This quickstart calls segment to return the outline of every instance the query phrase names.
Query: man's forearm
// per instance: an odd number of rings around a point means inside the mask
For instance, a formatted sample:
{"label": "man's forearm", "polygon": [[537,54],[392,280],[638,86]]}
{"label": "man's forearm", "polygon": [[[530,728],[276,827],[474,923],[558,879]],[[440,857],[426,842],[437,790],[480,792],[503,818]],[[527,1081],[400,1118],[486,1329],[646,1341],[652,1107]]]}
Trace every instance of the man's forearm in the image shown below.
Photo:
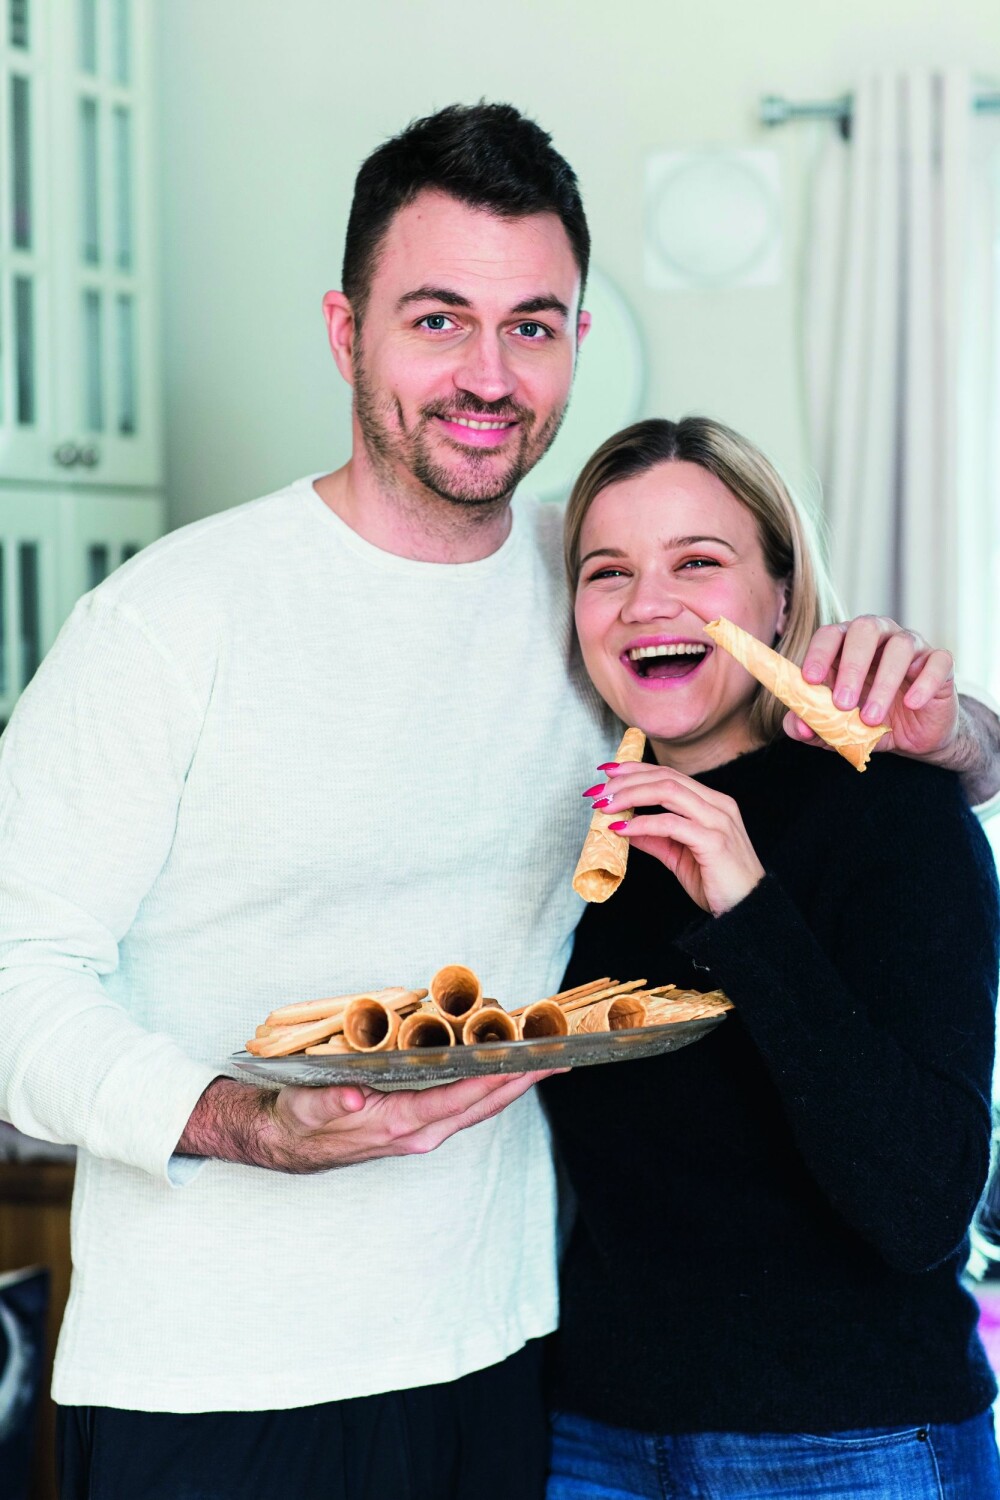
{"label": "man's forearm", "polygon": [[959,728],[952,753],[942,764],[959,774],[968,800],[974,805],[986,802],[1000,790],[1000,720],[995,712],[976,698],[961,694],[959,698],[960,716]]}
{"label": "man's forearm", "polygon": [[226,1077],[218,1077],[208,1086],[198,1100],[176,1148],[178,1154],[212,1158],[249,1165],[272,1167],[276,1166],[268,1139],[273,1118],[268,1091],[241,1083]]}

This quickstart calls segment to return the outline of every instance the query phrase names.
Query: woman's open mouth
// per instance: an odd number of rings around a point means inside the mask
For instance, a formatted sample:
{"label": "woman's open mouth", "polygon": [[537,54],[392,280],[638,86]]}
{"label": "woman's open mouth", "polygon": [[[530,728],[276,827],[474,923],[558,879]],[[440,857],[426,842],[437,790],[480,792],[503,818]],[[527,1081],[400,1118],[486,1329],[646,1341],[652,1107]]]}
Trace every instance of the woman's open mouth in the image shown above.
{"label": "woman's open mouth", "polygon": [[631,675],[645,685],[653,687],[666,686],[691,679],[714,649],[711,645],[692,642],[681,642],[632,647],[622,653],[621,660]]}

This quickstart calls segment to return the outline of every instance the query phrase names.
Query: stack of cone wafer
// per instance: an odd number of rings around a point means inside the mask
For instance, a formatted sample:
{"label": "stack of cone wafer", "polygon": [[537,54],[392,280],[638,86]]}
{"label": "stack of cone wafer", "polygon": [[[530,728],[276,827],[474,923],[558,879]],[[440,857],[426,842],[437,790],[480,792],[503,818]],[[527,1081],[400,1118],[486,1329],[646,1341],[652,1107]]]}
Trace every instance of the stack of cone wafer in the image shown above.
{"label": "stack of cone wafer", "polygon": [[648,987],[645,978],[622,982],[606,977],[509,1010],[483,995],[482,985],[472,970],[453,964],[435,973],[427,989],[388,988],[293,1004],[272,1011],[245,1049],[258,1058],[278,1058],[300,1053],[321,1057],[352,1053],[376,1053],[423,1048],[443,1048],[563,1038],[573,1032],[589,1033],[608,1032],[717,1015],[732,1007],[722,992],[681,991],[670,985]]}

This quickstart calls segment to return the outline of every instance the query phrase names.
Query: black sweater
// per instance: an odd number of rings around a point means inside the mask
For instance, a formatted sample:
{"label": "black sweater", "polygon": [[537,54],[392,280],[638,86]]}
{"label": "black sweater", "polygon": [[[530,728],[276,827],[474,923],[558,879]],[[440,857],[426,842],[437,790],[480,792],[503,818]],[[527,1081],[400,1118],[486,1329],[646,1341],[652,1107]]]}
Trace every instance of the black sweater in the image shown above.
{"label": "black sweater", "polygon": [[557,1408],[642,1431],[833,1431],[857,1427],[962,1420],[987,1409],[997,1389],[975,1332],[976,1306],[959,1281],[967,1250],[966,1230],[987,1173],[998,946],[997,882],[990,849],[953,776],[892,755],[876,755],[862,776],[836,755],[782,740],[698,778],[735,799],[767,876],[740,904],[716,920],[705,915],[659,862],[633,851],[625,883],[607,905],[588,907],[578,932],[565,986],[606,974],[727,992],[737,1009],[705,1038],[675,1053],[622,1065],[586,1067],[548,1080],[543,1090],[559,1149],[578,1199],[578,1215],[564,1262],[561,1325],[552,1353],[553,1401]]}

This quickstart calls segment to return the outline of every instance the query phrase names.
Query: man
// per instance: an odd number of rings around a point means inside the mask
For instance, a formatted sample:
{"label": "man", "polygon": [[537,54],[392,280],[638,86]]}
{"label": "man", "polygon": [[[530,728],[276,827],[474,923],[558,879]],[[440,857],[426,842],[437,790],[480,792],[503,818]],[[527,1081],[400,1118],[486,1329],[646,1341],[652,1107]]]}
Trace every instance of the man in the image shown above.
{"label": "man", "polygon": [[[276,1003],[392,983],[419,984],[445,962],[468,962],[508,1005],[557,988],[579,910],[567,880],[586,820],[576,795],[613,742],[588,690],[566,673],[569,637],[557,511],[509,499],[556,433],[589,319],[579,308],[590,244],[574,176],[541,130],[505,105],[446,109],[384,145],[361,167],[347,236],[343,289],[324,302],[334,359],[356,391],[352,452],[345,467],[190,527],[152,547],[82,602],[16,712],[0,757],[3,918],[3,1108],[25,1131],[81,1145],[74,1215],[74,1285],[59,1348],[53,1392],[63,1411],[63,1496],[118,1500],[166,1497],[527,1497],[540,1494],[544,1462],[535,1341],[555,1324],[554,1189],[545,1128],[527,1077],[471,1081],[421,1093],[257,1088],[220,1074],[221,1063]],[[815,647],[820,670],[869,671],[888,703],[910,674],[909,749],[967,763],[990,786],[997,768],[961,725],[947,659],[897,630],[863,623]]]}

